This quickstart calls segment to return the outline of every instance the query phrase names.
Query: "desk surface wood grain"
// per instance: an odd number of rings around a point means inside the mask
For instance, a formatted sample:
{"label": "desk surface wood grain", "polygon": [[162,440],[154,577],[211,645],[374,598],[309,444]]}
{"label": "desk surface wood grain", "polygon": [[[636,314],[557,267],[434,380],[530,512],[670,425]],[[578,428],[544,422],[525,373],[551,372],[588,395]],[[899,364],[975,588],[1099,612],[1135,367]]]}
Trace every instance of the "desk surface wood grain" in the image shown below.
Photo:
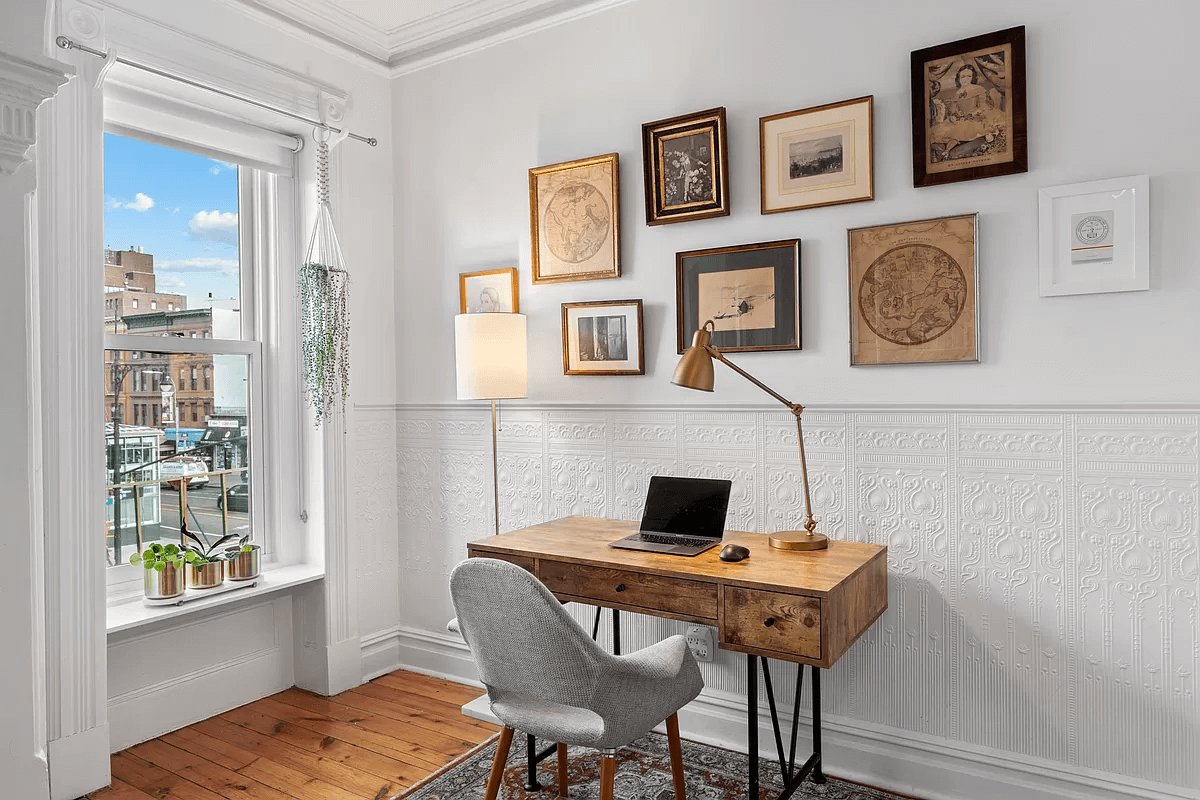
{"label": "desk surface wood grain", "polygon": [[536,557],[616,569],[624,568],[683,579],[786,592],[790,590],[813,596],[827,596],[876,559],[885,559],[886,548],[879,545],[831,540],[828,549],[815,551],[790,551],[770,548],[767,534],[733,531],[725,531],[722,544],[735,543],[750,548],[751,557],[739,562],[723,562],[718,557],[721,546],[692,557],[610,548],[608,543],[638,531],[638,522],[586,517],[567,517],[469,543],[469,555],[484,556],[489,552],[524,558]]}

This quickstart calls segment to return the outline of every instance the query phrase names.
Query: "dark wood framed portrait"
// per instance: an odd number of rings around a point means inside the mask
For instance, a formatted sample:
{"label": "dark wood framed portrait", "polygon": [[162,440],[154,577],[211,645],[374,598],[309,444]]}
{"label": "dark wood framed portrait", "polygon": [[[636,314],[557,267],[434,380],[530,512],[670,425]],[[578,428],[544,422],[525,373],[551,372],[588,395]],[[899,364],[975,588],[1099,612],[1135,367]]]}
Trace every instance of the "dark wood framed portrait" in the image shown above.
{"label": "dark wood framed portrait", "polygon": [[642,299],[570,303],[562,303],[562,334],[564,375],[645,375],[643,312]]}
{"label": "dark wood framed portrait", "polygon": [[920,187],[1028,172],[1028,135],[1026,91],[1025,27],[1020,26],[914,51],[911,56],[914,186]]}
{"label": "dark wood framed portrait", "polygon": [[977,362],[979,329],[977,275],[978,257],[977,214],[969,214],[859,228],[848,230],[850,317],[850,362],[851,366],[948,362]]}
{"label": "dark wood framed portrait", "polygon": [[642,128],[646,213],[646,225],[657,225],[729,215],[728,158],[725,109],[723,107],[643,124]]}
{"label": "dark wood framed portrait", "polygon": [[801,350],[800,281],[800,239],[785,240],[677,253],[677,341],[679,354],[689,346],[694,332],[709,319],[713,321],[712,346],[724,352],[786,350]]}
{"label": "dark wood framed portrait", "polygon": [[616,278],[620,276],[619,156],[615,153],[529,169],[532,280],[535,284]]}

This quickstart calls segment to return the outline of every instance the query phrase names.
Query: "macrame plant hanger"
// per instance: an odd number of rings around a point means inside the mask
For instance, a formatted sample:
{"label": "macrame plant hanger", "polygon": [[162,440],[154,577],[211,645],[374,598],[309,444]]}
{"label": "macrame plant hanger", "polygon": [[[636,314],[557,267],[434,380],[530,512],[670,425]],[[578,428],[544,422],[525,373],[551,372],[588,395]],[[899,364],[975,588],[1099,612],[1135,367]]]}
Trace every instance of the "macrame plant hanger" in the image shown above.
{"label": "macrame plant hanger", "polygon": [[301,309],[301,340],[306,401],[314,408],[317,426],[327,422],[336,409],[344,413],[349,384],[349,331],[348,294],[350,275],[346,267],[332,218],[329,200],[328,131],[318,131],[313,134],[317,144],[317,214],[306,257],[299,270],[298,281]]}

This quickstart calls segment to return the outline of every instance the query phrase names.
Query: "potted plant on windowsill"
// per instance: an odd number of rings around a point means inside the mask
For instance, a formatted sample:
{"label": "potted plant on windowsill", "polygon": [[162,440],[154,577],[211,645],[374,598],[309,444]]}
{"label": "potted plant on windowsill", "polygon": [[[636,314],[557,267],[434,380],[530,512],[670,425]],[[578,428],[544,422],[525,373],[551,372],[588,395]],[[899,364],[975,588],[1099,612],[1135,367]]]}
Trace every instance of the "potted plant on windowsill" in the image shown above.
{"label": "potted plant on windowsill", "polygon": [[130,564],[141,564],[144,568],[144,594],[148,600],[163,600],[173,598],[183,594],[186,588],[185,571],[185,557],[177,545],[152,543],[144,552],[131,554]]}
{"label": "potted plant on windowsill", "polygon": [[[186,546],[183,557],[187,564],[188,582],[195,589],[210,589],[221,585],[224,580],[226,562],[238,557],[243,549],[250,549],[247,544],[248,536],[239,536],[235,534],[228,534],[209,544],[191,532],[185,526],[180,529],[184,537],[194,543]],[[228,546],[230,542],[237,542],[233,546]]]}

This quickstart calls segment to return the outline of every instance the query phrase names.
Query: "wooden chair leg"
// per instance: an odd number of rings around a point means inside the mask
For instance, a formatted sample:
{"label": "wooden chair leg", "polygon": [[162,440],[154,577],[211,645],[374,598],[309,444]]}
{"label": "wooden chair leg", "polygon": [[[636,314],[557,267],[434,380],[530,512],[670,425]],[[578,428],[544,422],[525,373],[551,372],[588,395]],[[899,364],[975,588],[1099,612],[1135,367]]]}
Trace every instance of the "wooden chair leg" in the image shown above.
{"label": "wooden chair leg", "polygon": [[616,765],[615,755],[602,755],[600,777],[601,789],[600,800],[613,800]]}
{"label": "wooden chair leg", "polygon": [[666,720],[667,733],[674,789],[676,800],[685,800],[685,786],[680,735],[677,714],[673,713]]}
{"label": "wooden chair leg", "polygon": [[509,727],[504,727],[501,732],[486,789],[485,800],[496,800],[498,793],[504,769],[513,738],[514,730]]}
{"label": "wooden chair leg", "polygon": [[567,765],[567,745],[561,742],[557,744],[557,756],[558,778],[557,783],[558,797],[563,798],[568,797],[569,787]]}

